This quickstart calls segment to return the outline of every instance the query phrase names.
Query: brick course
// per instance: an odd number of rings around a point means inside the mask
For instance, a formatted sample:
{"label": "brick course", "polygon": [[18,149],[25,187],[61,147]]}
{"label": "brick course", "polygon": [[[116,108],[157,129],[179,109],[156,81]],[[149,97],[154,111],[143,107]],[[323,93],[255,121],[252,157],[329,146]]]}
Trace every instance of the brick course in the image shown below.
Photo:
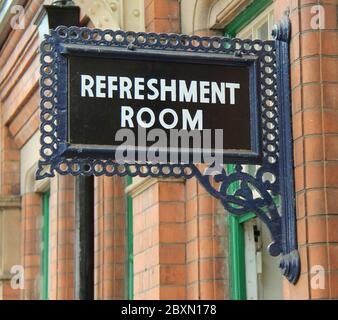
{"label": "brick course", "polygon": [[120,177],[99,177],[95,179],[95,299],[124,299],[126,296],[125,288],[126,274],[126,268],[125,264],[126,260],[126,212],[124,190],[124,179]]}

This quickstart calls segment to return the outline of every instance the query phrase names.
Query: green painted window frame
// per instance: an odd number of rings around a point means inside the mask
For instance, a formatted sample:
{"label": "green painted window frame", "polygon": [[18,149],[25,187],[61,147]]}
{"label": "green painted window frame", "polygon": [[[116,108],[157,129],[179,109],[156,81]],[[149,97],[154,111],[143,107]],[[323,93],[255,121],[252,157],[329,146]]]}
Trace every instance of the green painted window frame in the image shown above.
{"label": "green painted window frame", "polygon": [[246,300],[246,286],[245,263],[245,257],[243,248],[245,244],[244,241],[244,231],[243,224],[239,223],[238,217],[231,214],[229,214],[230,243],[230,296],[232,300]]}
{"label": "green painted window frame", "polygon": [[[245,252],[244,248],[245,246],[244,223],[256,217],[256,215],[252,213],[247,214],[239,217],[229,213],[228,223],[230,236],[230,241],[229,245],[230,251],[230,296],[232,300],[246,300],[246,283],[245,260]],[[256,0],[229,23],[224,29],[224,36],[236,37],[239,31],[240,31],[248,25],[268,7],[273,4],[273,0]],[[230,192],[234,194],[240,185],[235,183],[230,186]],[[234,165],[227,165],[227,171],[230,173],[234,171]]]}
{"label": "green painted window frame", "polygon": [[[133,241],[133,205],[132,196],[128,195],[127,196],[127,299],[129,300],[133,300],[134,298],[134,262]],[[132,183],[132,177],[128,176],[127,177],[127,186],[131,185]]]}
{"label": "green painted window frame", "polygon": [[224,29],[224,35],[234,37],[236,36],[238,32],[244,28],[250,23],[261,13],[269,6],[273,4],[273,0],[256,0],[251,4],[228,24]]}
{"label": "green painted window frame", "polygon": [[[237,216],[230,213],[228,220],[230,239],[230,296],[232,300],[246,300],[246,283],[245,260],[245,253],[244,249],[245,245],[244,222],[248,221],[256,217],[256,215],[252,213],[247,214],[242,216]],[[239,182],[234,182],[236,183],[231,184],[229,190],[231,194],[234,194],[239,187]],[[227,169],[228,173],[233,173],[236,165],[227,165]]]}
{"label": "green painted window frame", "polygon": [[48,190],[42,194],[42,218],[43,220],[42,237],[41,268],[42,277],[41,282],[42,280],[41,287],[41,296],[42,300],[48,300],[49,273],[49,227],[50,207],[49,203],[50,197],[50,191]]}

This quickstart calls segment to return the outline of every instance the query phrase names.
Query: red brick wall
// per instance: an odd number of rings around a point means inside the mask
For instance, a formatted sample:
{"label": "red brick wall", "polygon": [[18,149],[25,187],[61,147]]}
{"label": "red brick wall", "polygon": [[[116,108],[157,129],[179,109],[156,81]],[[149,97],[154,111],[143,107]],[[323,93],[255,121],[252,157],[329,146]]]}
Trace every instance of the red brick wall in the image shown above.
{"label": "red brick wall", "polygon": [[95,299],[124,299],[126,296],[125,288],[126,276],[126,245],[127,241],[126,234],[126,202],[124,178],[118,177],[99,177],[95,179]]}
{"label": "red brick wall", "polygon": [[57,176],[51,180],[50,197],[50,212],[49,241],[49,299],[74,299],[74,265],[75,215],[74,188],[75,178],[71,176]]}
{"label": "red brick wall", "polygon": [[179,0],[145,0],[145,25],[147,31],[166,32],[171,33],[179,33],[180,29],[180,15]]}
{"label": "red brick wall", "polygon": [[133,199],[133,220],[134,248],[134,295],[135,299],[186,299],[186,294],[185,285],[186,273],[185,264],[186,258],[185,207],[184,203],[185,197],[184,182],[172,179],[168,181],[155,182],[148,188],[137,195]]}
{"label": "red brick wall", "polygon": [[[338,183],[338,120],[337,97],[338,92],[337,19],[336,0],[325,0],[321,1],[309,0],[288,1],[275,0],[275,13],[277,21],[286,8],[290,8],[290,18],[292,23],[291,62],[292,111],[293,120],[294,154],[297,213],[298,242],[302,265],[300,278],[296,286],[289,285],[285,280],[285,299],[319,299],[338,298],[338,245],[338,208],[336,199],[338,195],[337,189]],[[312,29],[311,22],[315,15],[311,10],[313,6],[319,4],[323,6],[325,15],[325,29]],[[325,289],[320,289],[311,286],[311,281],[315,275],[312,269],[316,265],[322,265],[325,270]]]}
{"label": "red brick wall", "polygon": [[195,179],[191,179],[186,182],[184,180],[166,179],[167,180],[154,181],[149,187],[133,196],[134,232],[134,275],[135,299],[224,299],[229,297],[229,291],[227,260],[227,249],[228,245],[226,215],[216,199],[212,198]]}
{"label": "red brick wall", "polygon": [[0,186],[1,194],[5,195],[9,195],[13,194],[16,195],[20,194],[20,178],[19,171],[20,173],[19,150],[9,132],[8,127],[7,127],[0,123],[0,162],[1,160],[0,169]]}
{"label": "red brick wall", "polygon": [[0,98],[2,106],[1,115],[2,123],[9,131],[18,148],[22,147],[38,128],[39,124],[38,109],[38,104],[39,98],[38,94],[39,68],[39,57],[38,53],[39,37],[35,27],[32,21],[43,0],[36,1],[28,1],[25,7],[25,28],[21,30],[12,30],[0,53]]}
{"label": "red brick wall", "polygon": [[[43,0],[32,0],[26,2],[25,11],[25,28],[21,30],[12,30],[0,53],[0,104],[1,108],[0,121],[0,192],[4,195],[15,195],[20,194],[20,149],[38,128],[39,118],[37,113],[38,105],[38,81],[39,77],[38,38],[36,27],[32,25],[32,20]],[[41,230],[41,197],[37,194],[30,193],[23,196],[22,201],[22,224],[21,228],[22,238],[22,263],[25,269],[25,288],[23,292],[10,290],[10,282],[5,283],[3,293],[4,298],[14,297],[19,295],[25,299],[38,299],[40,295],[40,252]]]}
{"label": "red brick wall", "polygon": [[213,198],[199,183],[196,179],[191,179],[186,182],[186,223],[187,245],[187,299],[229,299],[228,250],[228,236],[227,219],[226,214],[217,199]]}
{"label": "red brick wall", "polygon": [[40,299],[40,285],[41,287],[40,278],[41,256],[41,250],[40,246],[41,242],[41,228],[42,206],[42,200],[40,195],[36,193],[28,193],[22,196],[22,250],[21,248],[22,256],[22,265],[24,268],[24,289],[21,294],[22,299]]}
{"label": "red brick wall", "polygon": [[2,288],[3,292],[2,299],[5,300],[20,300],[21,296],[21,294],[20,290],[16,289],[12,289],[10,280],[6,280],[8,281],[3,281],[3,285]]}

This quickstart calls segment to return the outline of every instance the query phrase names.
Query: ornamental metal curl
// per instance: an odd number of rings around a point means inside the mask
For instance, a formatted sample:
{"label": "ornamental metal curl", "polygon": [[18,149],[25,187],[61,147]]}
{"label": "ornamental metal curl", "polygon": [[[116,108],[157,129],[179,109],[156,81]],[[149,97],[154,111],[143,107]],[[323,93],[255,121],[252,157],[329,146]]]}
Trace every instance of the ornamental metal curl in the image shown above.
{"label": "ornamental metal curl", "polygon": [[[270,231],[272,242],[268,249],[270,254],[274,256],[281,255],[281,270],[291,283],[295,283],[299,276],[300,264],[296,240],[292,158],[288,49],[289,45],[290,24],[286,16],[274,31],[275,40],[264,41],[222,37],[205,37],[171,34],[162,34],[138,32],[129,32],[60,26],[47,35],[41,45],[41,90],[40,117],[41,145],[40,154],[41,158],[36,175],[37,179],[54,176],[56,172],[62,175],[103,175],[167,177],[182,177],[187,178],[196,177],[211,194],[220,200],[225,209],[232,214],[241,215],[249,212],[254,213],[264,222]],[[254,173],[246,172],[239,162],[232,173],[224,169],[222,173],[212,177],[203,174],[197,166],[192,164],[169,164],[131,163],[119,164],[112,159],[81,157],[67,158],[63,154],[66,147],[62,138],[66,134],[60,126],[60,120],[67,111],[64,96],[59,93],[60,89],[65,87],[61,75],[66,69],[66,63],[61,54],[61,44],[88,45],[125,48],[130,50],[145,49],[210,53],[232,56],[255,56],[259,61],[260,67],[259,74],[262,142],[263,160]],[[275,196],[281,196],[281,206],[279,211],[274,201]],[[234,183],[238,185],[237,191],[232,194],[229,187]],[[218,189],[214,186],[218,182]]]}

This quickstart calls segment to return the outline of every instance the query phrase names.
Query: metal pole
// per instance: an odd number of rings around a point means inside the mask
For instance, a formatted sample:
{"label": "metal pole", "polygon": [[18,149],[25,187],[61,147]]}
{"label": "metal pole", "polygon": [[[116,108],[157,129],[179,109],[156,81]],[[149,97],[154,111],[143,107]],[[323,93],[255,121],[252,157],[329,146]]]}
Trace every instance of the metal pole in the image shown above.
{"label": "metal pole", "polygon": [[[94,180],[93,176],[77,176],[75,184],[75,264],[74,277],[75,299],[82,300],[94,300]],[[79,15],[79,8],[75,6],[73,0],[54,0],[51,6],[45,6],[49,19],[49,24],[51,28],[55,27],[62,24],[68,26],[75,25],[80,26]]]}
{"label": "metal pole", "polygon": [[75,299],[80,300],[94,300],[94,180],[93,176],[76,176],[75,193],[75,208],[76,212],[75,235],[75,295]]}

